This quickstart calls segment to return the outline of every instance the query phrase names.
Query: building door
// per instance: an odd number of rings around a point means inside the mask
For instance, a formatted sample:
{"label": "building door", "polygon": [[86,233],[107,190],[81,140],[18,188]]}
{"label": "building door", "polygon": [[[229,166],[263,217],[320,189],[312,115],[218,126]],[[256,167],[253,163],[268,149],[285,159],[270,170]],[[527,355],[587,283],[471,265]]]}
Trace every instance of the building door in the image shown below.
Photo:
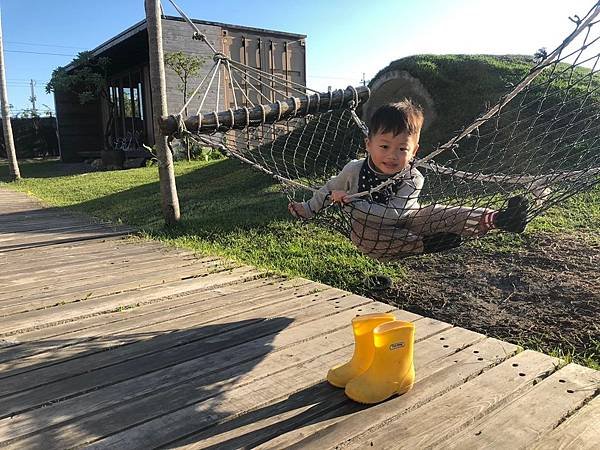
{"label": "building door", "polygon": [[142,144],[147,141],[144,112],[144,105],[142,77],[141,70],[137,69],[118,76],[112,79],[110,85],[110,96],[114,106],[113,111],[114,129],[112,139],[115,149],[125,151],[128,157],[141,156],[145,154]]}

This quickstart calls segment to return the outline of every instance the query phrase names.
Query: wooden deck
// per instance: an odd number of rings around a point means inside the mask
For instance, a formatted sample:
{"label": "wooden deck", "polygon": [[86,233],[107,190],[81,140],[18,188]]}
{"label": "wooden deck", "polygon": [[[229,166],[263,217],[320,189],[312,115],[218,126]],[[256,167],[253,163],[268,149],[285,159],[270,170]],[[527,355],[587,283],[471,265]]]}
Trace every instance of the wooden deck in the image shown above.
{"label": "wooden deck", "polygon": [[237,266],[217,258],[196,258],[189,252],[165,248],[161,244],[123,237],[130,230],[113,228],[43,208],[22,194],[0,189],[0,449],[93,447],[125,449],[174,448],[349,448],[600,448],[600,373],[575,364],[561,365],[560,360],[469,331],[397,309],[397,317],[416,323],[415,361],[418,381],[411,392],[370,408],[353,403],[323,380],[329,367],[349,359],[353,346],[349,322],[356,314],[394,310],[389,306],[311,281],[270,276],[249,266]]}

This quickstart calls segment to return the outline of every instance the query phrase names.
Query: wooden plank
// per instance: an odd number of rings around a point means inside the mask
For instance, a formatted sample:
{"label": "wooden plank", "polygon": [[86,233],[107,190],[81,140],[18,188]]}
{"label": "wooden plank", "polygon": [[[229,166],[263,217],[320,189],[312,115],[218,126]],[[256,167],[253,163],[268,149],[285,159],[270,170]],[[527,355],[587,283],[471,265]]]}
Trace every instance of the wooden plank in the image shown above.
{"label": "wooden plank", "polygon": [[[89,247],[76,252],[69,252],[67,247],[53,246],[56,251],[51,253],[40,253],[37,258],[27,259],[13,258],[13,253],[2,259],[7,263],[0,268],[3,282],[9,280],[20,277],[22,273],[43,274],[48,271],[57,270],[62,270],[87,264],[100,264],[104,261],[110,263],[116,260],[128,260],[144,254],[161,255],[174,254],[184,256],[193,255],[203,259],[205,255],[195,255],[190,252],[171,250],[167,248],[158,249],[143,245],[136,246],[128,244],[120,245],[120,238],[115,238],[114,244],[104,241],[102,247]],[[85,241],[101,243],[102,239],[97,241]]]}
{"label": "wooden plank", "polygon": [[[32,212],[45,213],[51,212],[53,211],[58,214],[69,214],[69,212],[63,208],[58,207],[54,208],[47,208],[38,201],[32,197],[22,196],[23,197],[9,199],[9,202],[1,202],[0,207],[3,214],[0,216],[0,220],[10,219],[13,215],[26,215]],[[0,196],[5,197],[5,191],[2,191]]]}
{"label": "wooden plank", "polygon": [[67,220],[53,217],[46,220],[35,220],[27,221],[19,220],[14,222],[1,224],[2,227],[0,231],[0,240],[14,235],[44,231],[49,232],[63,232],[72,230],[91,225],[96,225],[98,224],[81,218],[77,219],[71,219]]}
{"label": "wooden plank", "polygon": [[[203,399],[210,398],[211,389],[192,389],[199,394],[190,394],[190,383],[203,385],[207,383],[226,384],[228,380],[246,384],[269,375],[274,372],[289,368],[318,357],[321,353],[347,346],[349,333],[347,328],[347,322],[341,323],[331,319],[326,322],[321,321],[318,327],[313,326],[310,334],[305,327],[294,327],[294,321],[286,321],[290,329],[283,323],[272,329],[270,334],[233,347],[227,339],[227,335],[218,335],[211,341],[205,342],[202,346],[210,346],[220,349],[218,353],[209,353],[202,359],[195,358],[154,373],[141,372],[142,376],[121,383],[90,392],[79,398],[75,398],[44,408],[19,415],[15,415],[0,422],[0,442],[27,435],[41,423],[59,423],[79,415],[84,416],[102,409],[113,409],[122,403],[124,408],[128,408],[129,402],[138,397],[144,403],[146,395],[153,394],[172,399],[168,403],[196,395]],[[375,310],[392,310],[390,306],[372,303]],[[290,346],[295,346],[294,359],[288,356]],[[244,365],[251,367],[255,371],[246,372],[239,369]],[[152,402],[152,409],[161,409],[159,403]],[[355,315],[357,307],[345,316]]]}
{"label": "wooden plank", "polygon": [[[15,204],[13,205],[3,204],[1,209],[2,213],[0,219],[4,220],[18,214],[26,213],[30,212],[41,211],[41,205],[33,203],[28,203],[27,201],[20,199],[14,199]],[[4,191],[1,195],[4,196]]]}
{"label": "wooden plank", "polygon": [[[39,329],[114,311],[126,309],[136,306],[163,301],[189,294],[199,293],[222,286],[246,281],[263,277],[261,273],[251,268],[243,267],[243,268],[211,273],[205,276],[187,278],[180,281],[166,283],[155,288],[151,286],[95,298],[89,298],[84,306],[79,302],[58,304],[52,308],[33,311],[4,319],[4,335],[10,335]],[[20,324],[26,324],[25,328],[12,330],[9,326],[16,327]],[[62,320],[60,313],[55,315],[55,311],[62,311]]]}
{"label": "wooden plank", "polygon": [[600,396],[597,396],[587,404],[549,433],[545,435],[538,441],[530,447],[533,450],[544,450],[549,449],[566,450],[570,449],[577,450],[597,450],[600,446]]}
{"label": "wooden plank", "polygon": [[2,229],[1,233],[13,233],[19,231],[25,232],[29,230],[34,231],[44,225],[50,229],[56,227],[74,226],[105,223],[100,221],[93,220],[89,217],[81,216],[74,216],[65,214],[61,214],[55,211],[49,210],[38,211],[34,211],[25,213],[14,213],[9,216],[5,214],[0,215],[0,225]]}
{"label": "wooden plank", "polygon": [[39,277],[33,274],[10,283],[4,283],[4,291],[0,296],[0,304],[13,299],[12,305],[49,295],[49,291],[54,295],[61,292],[60,288],[72,290],[76,286],[88,286],[104,282],[108,285],[116,283],[120,280],[127,280],[137,276],[141,278],[145,275],[154,273],[158,278],[161,272],[180,267],[188,267],[200,265],[207,267],[225,267],[224,260],[212,258],[197,258],[191,255],[185,256],[175,255],[171,257],[167,255],[156,254],[138,258],[119,260],[105,260],[105,265],[83,267],[79,273],[76,266],[70,266],[61,273],[55,273]]}
{"label": "wooden plank", "polygon": [[[155,360],[156,354],[174,347],[180,347],[188,341],[194,342],[205,337],[207,333],[213,333],[217,331],[221,333],[241,327],[250,327],[255,324],[259,324],[268,318],[275,319],[285,312],[288,316],[294,314],[295,320],[316,314],[334,313],[340,306],[334,302],[342,295],[339,291],[328,289],[317,294],[321,302],[306,306],[308,299],[304,297],[298,297],[292,292],[282,292],[279,298],[265,299],[264,305],[247,302],[227,308],[210,310],[198,315],[178,317],[151,325],[139,327],[133,332],[113,337],[111,352],[103,352],[104,347],[98,349],[94,348],[80,355],[75,351],[73,355],[70,348],[65,350],[62,359],[54,359],[52,365],[45,364],[38,370],[22,371],[7,369],[1,375],[0,396],[25,391],[44,384],[43,395],[49,395],[48,383],[61,380],[65,378],[71,378],[69,384],[60,388],[72,389],[74,385],[72,376],[87,373],[107,366],[111,367],[121,362],[140,358],[152,353],[149,364],[162,364],[177,356],[164,356],[163,361]],[[353,298],[344,301],[352,307],[369,300],[362,298]],[[141,368],[135,364],[125,375],[130,376]],[[118,378],[125,376],[119,371],[113,377]],[[100,378],[104,384],[109,379],[105,375]],[[84,382],[88,383],[92,378],[86,376]],[[2,407],[6,406],[8,400],[4,398]]]}
{"label": "wooden plank", "polygon": [[179,295],[183,292],[195,290],[204,290],[263,276],[264,273],[248,267],[241,268],[207,275],[203,277],[180,280],[176,280],[129,291],[100,297],[90,298],[84,301],[61,304],[49,309],[32,311],[4,318],[0,337],[4,337],[53,325],[110,311],[120,307],[126,307],[133,304],[150,302],[169,296]]}
{"label": "wooden plank", "polygon": [[[195,262],[209,266],[214,265],[220,261],[222,267],[231,267],[240,265],[231,263],[219,258],[211,257],[198,258],[191,255],[185,255],[175,254],[173,258],[166,256],[156,252],[154,260],[165,259],[165,270],[169,269],[177,265],[179,261],[185,261],[184,264],[192,266]],[[42,298],[47,295],[42,286],[37,289],[30,289],[28,295],[24,294],[14,294],[11,292],[4,292],[0,294],[0,300],[5,300],[11,298],[19,298],[26,297],[32,300],[38,298]],[[138,261],[136,255],[132,256],[119,257],[114,253],[109,253],[104,255],[104,260],[108,266],[115,265],[110,262],[125,264],[136,265]],[[75,283],[81,280],[74,280],[67,285],[63,285],[59,282],[54,283],[54,292],[64,293],[77,291]],[[95,285],[102,285],[104,280],[106,284],[111,284],[114,280],[119,278],[119,270],[112,273],[107,273],[106,276],[95,280]],[[140,279],[144,275],[152,272],[152,267],[139,271]],[[78,265],[74,264],[66,268],[67,274],[76,269]],[[54,278],[51,275],[50,280],[56,279],[61,273],[54,273]],[[94,268],[93,264],[89,267],[87,267],[88,271]],[[144,259],[140,259],[140,263],[145,263]],[[88,286],[93,286],[94,283],[87,283]],[[32,280],[35,280],[35,275],[32,275]],[[155,252],[148,252],[149,255]],[[44,281],[42,277],[39,281]],[[23,281],[27,284],[27,279]],[[124,276],[120,278],[128,278]]]}
{"label": "wooden plank", "polygon": [[21,246],[24,247],[41,242],[50,242],[54,240],[60,241],[66,239],[77,239],[118,232],[127,233],[132,233],[136,231],[130,228],[109,226],[104,224],[89,224],[84,226],[74,227],[71,231],[59,232],[43,232],[17,233],[2,236],[0,240],[0,249],[8,249]]}
{"label": "wooden plank", "polygon": [[54,230],[52,229],[74,228],[88,226],[98,226],[103,225],[112,228],[121,228],[126,226],[119,224],[114,224],[105,220],[97,219],[81,214],[62,214],[55,210],[47,209],[39,212],[14,213],[9,216],[5,215],[0,216],[0,225],[2,228],[0,235],[16,234],[14,233],[22,232],[25,237],[29,232],[33,233]]}
{"label": "wooden plank", "polygon": [[103,247],[89,247],[84,250],[69,253],[68,247],[52,246],[53,252],[40,252],[37,258],[27,259],[13,258],[14,254],[7,254],[7,258],[2,258],[3,263],[0,267],[0,273],[2,273],[2,282],[21,277],[22,273],[43,274],[54,270],[58,271],[73,268],[80,264],[85,265],[101,264],[103,262],[110,263],[116,260],[127,260],[144,254],[161,255],[174,254],[183,256],[192,255],[202,258],[206,255],[195,255],[191,252],[172,250],[163,247],[162,249],[154,248],[142,244],[138,246],[127,244],[121,246],[121,237],[116,237],[112,244],[103,240],[85,242],[103,243]]}
{"label": "wooden plank", "polygon": [[115,237],[129,236],[132,233],[128,231],[108,231],[100,232],[101,231],[93,233],[83,234],[76,237],[71,237],[59,239],[42,240],[25,244],[17,244],[4,246],[0,246],[0,254],[8,253],[14,251],[36,249],[43,247],[63,244],[67,243],[80,242],[91,240],[104,239]]}
{"label": "wooden plank", "polygon": [[150,267],[135,273],[128,273],[108,275],[101,279],[76,281],[66,286],[47,289],[43,287],[30,293],[15,294],[12,299],[8,293],[8,298],[4,296],[0,299],[0,316],[9,316],[68,303],[86,301],[93,298],[102,297],[117,293],[136,290],[147,287],[161,285],[168,282],[181,280],[193,277],[204,277],[214,273],[225,272],[232,269],[217,261],[205,261],[199,260],[194,262],[186,261],[185,265],[169,264],[171,266],[159,271],[157,267]]}
{"label": "wooden plank", "polygon": [[[96,269],[100,270],[104,267],[115,266],[120,264],[172,257],[196,257],[193,253],[184,251],[170,250],[165,249],[159,250],[149,249],[140,244],[139,248],[134,247],[130,248],[111,250],[107,248],[104,252],[87,255],[45,255],[37,259],[29,261],[20,261],[9,258],[11,270],[7,267],[2,269],[0,273],[0,283],[10,283],[14,284],[25,283],[32,276],[39,280],[56,275],[71,272],[77,273],[78,269],[84,273],[89,273]],[[220,259],[216,257],[212,259]]]}
{"label": "wooden plank", "polygon": [[[251,444],[265,443],[260,448],[307,448],[318,449],[335,447],[342,438],[348,440],[364,433],[403,414],[423,406],[434,399],[462,385],[471,378],[511,357],[518,350],[517,346],[491,338],[480,340],[481,335],[457,327],[428,339],[427,347],[415,345],[416,384],[411,391],[399,397],[395,397],[381,404],[365,407],[350,400],[344,396],[335,403],[330,400],[315,400],[317,403],[308,414],[302,412],[289,420],[274,418],[282,424],[274,423],[270,432],[261,434],[258,429],[251,433],[240,434],[231,426],[223,425],[232,430],[227,434],[234,444],[252,436]],[[220,438],[218,430],[209,430],[203,435],[193,436],[182,443],[199,442],[191,448],[203,448],[205,443],[199,439],[207,439],[206,444],[213,443]]]}
{"label": "wooden plank", "polygon": [[[362,435],[347,443],[347,448],[358,448],[371,445],[376,448],[391,448],[397,445],[397,437],[402,435],[402,445],[414,448],[433,446],[518,396],[524,393],[558,367],[559,360],[534,351],[526,350],[513,357],[461,386],[435,399],[423,406]],[[345,442],[347,437],[339,435],[339,442]]]}
{"label": "wooden plank", "polygon": [[[301,285],[289,283],[284,290],[275,285],[270,288],[260,285],[253,289],[243,290],[244,284],[238,284],[239,288],[226,296],[217,291],[207,291],[199,295],[192,295],[181,298],[177,305],[152,304],[143,309],[149,309],[153,311],[129,315],[118,322],[112,322],[103,317],[105,324],[92,328],[86,328],[79,332],[71,333],[68,338],[59,340],[53,339],[48,344],[52,347],[46,351],[39,351],[43,344],[39,342],[35,342],[36,353],[28,357],[21,355],[17,361],[10,359],[0,364],[0,372],[10,371],[11,376],[34,368],[38,370],[46,365],[55,365],[57,360],[63,363],[72,357],[77,358],[121,345],[132,339],[136,340],[136,335],[151,332],[155,333],[174,330],[182,324],[189,322],[189,316],[196,316],[206,320],[218,316],[229,317],[233,314],[260,306],[265,306],[278,303],[287,298],[305,298],[315,292],[316,285],[311,283]],[[321,290],[331,292],[326,286]],[[144,339],[138,338],[137,342]]]}
{"label": "wooden plank", "polygon": [[[290,289],[307,284],[309,280],[299,279],[288,280],[281,278],[263,278],[256,280],[251,280],[205,291],[201,298],[193,295],[183,295],[173,298],[159,299],[154,303],[136,305],[83,319],[20,334],[12,338],[12,344],[0,352],[0,363],[17,359],[22,360],[28,357],[55,349],[73,345],[99,337],[103,337],[107,328],[112,331],[133,328],[141,321],[148,325],[150,316],[158,312],[162,313],[190,305],[205,304],[209,298],[218,298],[220,302],[227,303],[226,299],[220,298],[235,293],[237,297],[236,301],[243,301],[250,296],[266,296],[277,290]],[[136,325],[127,325],[132,323]]]}
{"label": "wooden plank", "polygon": [[49,258],[57,258],[61,256],[67,256],[72,258],[96,255],[112,250],[141,247],[145,247],[150,251],[155,251],[160,250],[165,251],[170,250],[163,243],[147,241],[135,236],[121,236],[100,240],[96,240],[76,242],[60,244],[44,248],[37,249],[33,252],[29,250],[19,250],[11,252],[2,259],[3,263],[7,261],[16,262],[34,261],[38,260],[41,256]]}
{"label": "wooden plank", "polygon": [[108,260],[104,259],[100,262],[93,262],[88,264],[70,265],[61,269],[54,268],[44,272],[30,272],[21,277],[14,277],[9,281],[0,282],[4,292],[8,292],[22,296],[32,292],[46,291],[65,284],[78,283],[89,281],[94,278],[102,278],[126,274],[135,275],[149,268],[159,271],[164,266],[168,267],[176,264],[182,266],[188,265],[200,261],[215,263],[222,261],[214,258],[207,258],[201,259],[191,255],[148,253],[137,255],[133,260],[126,258]]}
{"label": "wooden plank", "polygon": [[[37,249],[34,254],[52,255],[57,256],[61,254],[74,255],[81,255],[85,253],[89,255],[94,255],[98,252],[110,249],[114,250],[119,249],[123,250],[144,247],[150,250],[157,251],[163,251],[176,250],[174,246],[170,246],[160,242],[147,239],[136,234],[132,234],[123,237],[106,239],[105,241],[97,240],[68,243]],[[24,250],[22,251],[15,251],[10,253],[10,257],[24,260],[31,259],[34,255],[31,251]],[[188,251],[190,250],[178,249],[178,251]]]}
{"label": "wooden plank", "polygon": [[477,449],[481,448],[510,449],[526,447],[554,428],[573,412],[578,409],[593,396],[600,385],[600,372],[574,364],[569,364],[536,385],[527,393],[504,407],[472,424],[462,431],[437,444],[441,448]]}
{"label": "wooden plank", "polygon": [[[162,311],[174,310],[196,304],[206,305],[210,298],[220,296],[237,293],[243,298],[248,294],[241,292],[258,288],[265,289],[266,294],[278,289],[286,289],[308,283],[310,281],[301,279],[303,283],[292,282],[283,278],[244,277],[238,281],[222,285],[196,288],[195,284],[186,285],[190,280],[182,282],[183,286],[172,292],[167,289],[164,296],[157,295],[152,297],[143,296],[138,302],[128,303],[136,299],[124,294],[123,303],[111,309],[94,314],[50,324],[46,327],[37,328],[14,335],[13,340],[17,340],[24,345],[28,343],[40,345],[46,340],[64,339],[66,343],[70,337],[75,337],[79,332],[84,333],[88,330],[93,333],[93,329],[99,327],[108,327],[111,323],[143,321],[150,314],[155,314]],[[184,288],[189,286],[189,291]]]}
{"label": "wooden plank", "polygon": [[118,236],[109,238],[68,243],[39,248],[33,252],[29,250],[18,250],[8,253],[0,260],[0,264],[5,265],[9,264],[25,264],[34,262],[38,262],[40,258],[46,258],[50,261],[59,261],[61,255],[72,260],[89,256],[98,256],[109,251],[115,249],[138,246],[152,246],[140,240],[140,244],[134,244],[139,240],[134,236]]}
{"label": "wooden plank", "polygon": [[17,245],[26,245],[40,241],[50,241],[55,239],[59,240],[65,238],[76,238],[80,236],[87,236],[98,233],[120,231],[126,231],[133,234],[134,229],[118,226],[111,226],[108,224],[100,224],[89,223],[62,229],[65,231],[59,230],[54,231],[46,230],[34,231],[26,232],[0,233],[0,247],[7,247]]}
{"label": "wooden plank", "polygon": [[59,241],[66,238],[74,239],[107,233],[121,232],[126,233],[133,234],[136,230],[120,226],[109,226],[105,224],[89,224],[72,228],[72,230],[51,232],[28,232],[7,234],[3,235],[0,244],[0,249],[10,249],[21,246],[26,247],[31,244],[55,240]]}
{"label": "wooden plank", "polygon": [[45,231],[50,232],[73,229],[93,225],[105,225],[111,227],[112,223],[101,220],[95,220],[89,217],[83,216],[60,216],[55,213],[46,214],[48,215],[32,218],[16,217],[11,221],[4,220],[0,222],[1,229],[0,234],[1,237],[22,233],[33,233]]}
{"label": "wooden plank", "polygon": [[18,276],[8,280],[1,281],[0,285],[6,289],[10,289],[14,294],[22,297],[28,292],[42,292],[70,282],[80,282],[96,277],[112,276],[116,273],[133,272],[137,269],[145,269],[153,266],[158,271],[163,260],[167,266],[174,262],[188,264],[200,261],[217,265],[224,262],[218,258],[198,258],[192,255],[171,254],[147,253],[134,258],[114,258],[95,261],[86,264],[76,265],[71,264],[60,268],[54,267],[44,270],[28,272],[25,268],[23,272],[29,275],[22,277]]}

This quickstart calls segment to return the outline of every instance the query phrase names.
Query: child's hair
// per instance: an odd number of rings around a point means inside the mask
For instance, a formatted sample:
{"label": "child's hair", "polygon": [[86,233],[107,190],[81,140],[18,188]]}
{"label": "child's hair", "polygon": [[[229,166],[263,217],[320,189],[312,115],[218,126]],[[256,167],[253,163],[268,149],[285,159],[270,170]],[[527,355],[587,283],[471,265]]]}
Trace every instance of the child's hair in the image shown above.
{"label": "child's hair", "polygon": [[369,128],[369,138],[378,133],[386,133],[391,132],[396,135],[406,132],[410,135],[419,135],[424,121],[423,109],[408,98],[398,102],[385,104],[379,107],[370,119]]}

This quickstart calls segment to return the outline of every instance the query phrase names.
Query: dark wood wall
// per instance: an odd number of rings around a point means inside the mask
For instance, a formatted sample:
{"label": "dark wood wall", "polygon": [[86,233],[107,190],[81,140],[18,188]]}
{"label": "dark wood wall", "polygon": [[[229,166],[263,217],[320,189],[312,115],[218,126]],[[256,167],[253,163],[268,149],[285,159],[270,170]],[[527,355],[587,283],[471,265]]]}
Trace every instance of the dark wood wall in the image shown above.
{"label": "dark wood wall", "polygon": [[65,162],[77,162],[89,158],[99,158],[103,145],[102,114],[99,100],[81,105],[76,95],[65,93],[54,93],[58,125],[58,130],[60,145],[61,160]]}

